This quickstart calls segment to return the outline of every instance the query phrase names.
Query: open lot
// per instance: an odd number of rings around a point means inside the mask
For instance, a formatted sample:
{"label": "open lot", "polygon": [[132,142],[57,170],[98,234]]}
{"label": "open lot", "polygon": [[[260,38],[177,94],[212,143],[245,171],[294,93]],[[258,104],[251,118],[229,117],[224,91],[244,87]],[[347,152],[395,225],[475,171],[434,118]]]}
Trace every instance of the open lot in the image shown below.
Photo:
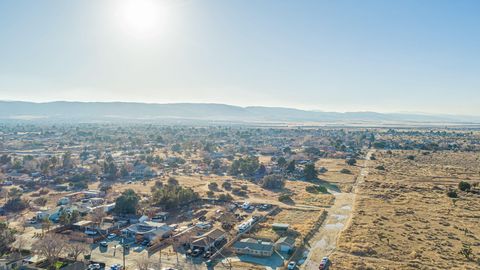
{"label": "open lot", "polygon": [[[478,180],[478,154],[468,153],[442,152],[424,154],[418,151],[394,151],[393,153],[381,152],[376,153],[377,160],[370,165],[370,173],[365,182],[359,186],[351,224],[341,235],[338,246],[332,257],[334,263],[332,269],[478,269],[477,260],[480,254],[480,241],[478,237],[480,230],[478,225],[480,214],[480,195],[458,191],[458,198],[453,199],[447,196],[447,190],[456,188],[461,180],[473,182]],[[465,247],[471,251],[471,259],[467,259],[461,252]],[[375,168],[381,165],[385,167],[385,171]],[[406,157],[415,156],[414,161]]]}

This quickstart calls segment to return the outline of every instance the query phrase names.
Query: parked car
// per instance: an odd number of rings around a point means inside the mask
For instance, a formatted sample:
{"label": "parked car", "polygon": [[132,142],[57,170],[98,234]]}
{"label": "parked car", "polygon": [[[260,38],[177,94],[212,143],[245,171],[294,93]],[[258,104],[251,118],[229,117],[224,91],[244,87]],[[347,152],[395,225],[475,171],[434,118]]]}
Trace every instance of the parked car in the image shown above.
{"label": "parked car", "polygon": [[107,239],[111,240],[117,237],[118,236],[114,233],[112,233],[108,235],[107,238]]}
{"label": "parked car", "polygon": [[105,241],[101,241],[100,244],[100,246],[105,247],[109,246],[107,245],[109,244]]}
{"label": "parked car", "polygon": [[322,259],[319,266],[319,270],[324,270],[328,269],[329,265],[330,265],[330,261],[328,257],[326,257],[322,258]]}
{"label": "parked car", "polygon": [[288,270],[293,270],[295,269],[297,265],[295,261],[290,261],[288,264]]}
{"label": "parked car", "polygon": [[192,257],[197,257],[201,255],[202,254],[202,250],[198,249],[194,249],[191,254]]}
{"label": "parked car", "polygon": [[205,252],[205,254],[203,256],[203,258],[207,259],[211,257],[212,253],[211,251],[209,251]]}
{"label": "parked car", "polygon": [[123,268],[123,266],[119,264],[115,264],[110,266],[110,270],[122,270]]}
{"label": "parked car", "polygon": [[101,265],[97,263],[93,263],[95,264],[91,264],[88,266],[88,270],[99,270],[101,269]]}

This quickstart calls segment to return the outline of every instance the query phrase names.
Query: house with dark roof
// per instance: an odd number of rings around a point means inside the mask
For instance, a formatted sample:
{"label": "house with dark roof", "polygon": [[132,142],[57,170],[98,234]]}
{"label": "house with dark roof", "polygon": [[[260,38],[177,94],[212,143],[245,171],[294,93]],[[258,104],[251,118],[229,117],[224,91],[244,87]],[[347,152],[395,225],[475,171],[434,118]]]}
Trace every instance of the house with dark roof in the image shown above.
{"label": "house with dark roof", "polygon": [[215,246],[215,244],[220,242],[225,239],[226,235],[226,234],[223,230],[217,229],[213,229],[204,234],[200,235],[196,239],[192,241],[191,246],[194,249],[199,248],[197,249],[207,250]]}
{"label": "house with dark roof", "polygon": [[272,242],[254,239],[252,238],[246,238],[236,242],[232,245],[232,249],[235,253],[263,257],[268,257],[273,254],[274,246]]}

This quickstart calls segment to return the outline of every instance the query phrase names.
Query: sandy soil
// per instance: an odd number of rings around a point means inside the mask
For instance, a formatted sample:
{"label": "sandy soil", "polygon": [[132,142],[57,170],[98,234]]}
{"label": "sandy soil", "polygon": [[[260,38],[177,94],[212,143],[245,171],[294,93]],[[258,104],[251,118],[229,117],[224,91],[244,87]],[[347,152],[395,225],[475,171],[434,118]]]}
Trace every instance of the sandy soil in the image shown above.
{"label": "sandy soil", "polygon": [[[478,154],[470,153],[448,152],[431,153],[425,155],[417,151],[395,151],[391,154],[376,153],[377,160],[370,165],[370,172],[364,183],[359,184],[351,224],[341,235],[337,247],[331,258],[334,263],[330,269],[479,269],[480,247],[480,225],[480,195],[458,191],[459,199],[451,199],[446,195],[447,189],[456,189],[460,180],[474,182],[478,177]],[[469,259],[459,253],[465,245],[471,248],[472,254]],[[416,155],[414,160],[406,159],[407,155]],[[375,169],[380,165],[384,165],[386,171]]]}

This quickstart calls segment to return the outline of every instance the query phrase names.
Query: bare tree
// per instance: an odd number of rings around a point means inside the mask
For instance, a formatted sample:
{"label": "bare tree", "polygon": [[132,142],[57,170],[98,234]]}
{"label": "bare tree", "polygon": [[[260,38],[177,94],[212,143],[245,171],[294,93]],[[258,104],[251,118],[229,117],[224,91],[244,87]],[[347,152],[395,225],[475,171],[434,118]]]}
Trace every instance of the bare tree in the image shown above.
{"label": "bare tree", "polygon": [[88,253],[89,249],[88,249],[87,245],[81,242],[69,242],[66,247],[66,249],[70,257],[72,257],[76,262],[78,258],[81,254],[83,254]]}
{"label": "bare tree", "polygon": [[50,264],[50,265],[56,262],[60,256],[66,249],[67,243],[64,237],[59,235],[51,234],[47,234],[46,236],[36,242],[32,246],[32,250],[37,254],[45,257]]}
{"label": "bare tree", "polygon": [[135,260],[136,266],[138,269],[139,270],[148,270],[152,268],[154,263],[153,262],[148,256],[143,256]]}
{"label": "bare tree", "polygon": [[101,208],[95,208],[89,215],[90,220],[95,224],[95,225],[100,226],[103,221],[103,220],[106,216],[106,214],[103,208],[99,207]]}

